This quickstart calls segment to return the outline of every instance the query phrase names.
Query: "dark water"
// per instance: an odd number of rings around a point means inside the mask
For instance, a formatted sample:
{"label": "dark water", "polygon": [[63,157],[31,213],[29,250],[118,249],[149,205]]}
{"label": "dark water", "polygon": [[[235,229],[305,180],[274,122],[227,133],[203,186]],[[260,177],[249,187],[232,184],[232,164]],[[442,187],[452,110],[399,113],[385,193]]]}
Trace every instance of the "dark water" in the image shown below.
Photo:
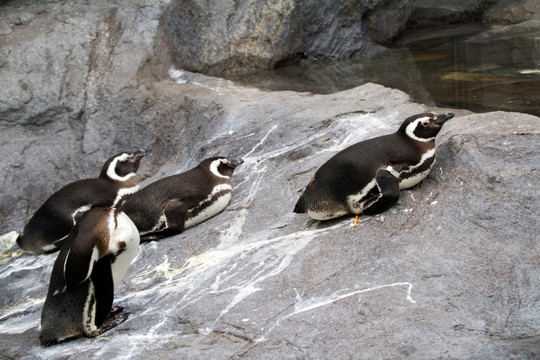
{"label": "dark water", "polygon": [[347,89],[369,82],[399,89],[409,94],[415,101],[436,106],[467,109],[477,112],[500,110],[524,112],[540,116],[540,31],[523,28],[488,28],[479,24],[435,30],[432,29],[410,32],[391,49],[385,50],[366,60],[308,63],[258,73],[232,76],[231,80],[241,84],[271,90],[290,90],[325,94]]}

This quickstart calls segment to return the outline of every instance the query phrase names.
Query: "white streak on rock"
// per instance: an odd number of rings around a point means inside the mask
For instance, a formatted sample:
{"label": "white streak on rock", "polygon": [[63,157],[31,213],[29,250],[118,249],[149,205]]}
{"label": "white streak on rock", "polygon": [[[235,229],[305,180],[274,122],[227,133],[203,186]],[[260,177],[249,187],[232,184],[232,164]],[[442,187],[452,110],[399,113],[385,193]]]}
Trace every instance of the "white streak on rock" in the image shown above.
{"label": "white streak on rock", "polygon": [[305,300],[300,298],[295,304],[294,311],[282,319],[285,319],[303,312],[313,310],[330,304],[345,298],[356,295],[396,286],[407,286],[407,292],[406,299],[412,303],[416,303],[416,301],[412,299],[411,294],[413,285],[408,282],[400,282],[396,283],[375,286],[360,290],[344,292],[341,290],[334,293],[327,297],[313,298]]}

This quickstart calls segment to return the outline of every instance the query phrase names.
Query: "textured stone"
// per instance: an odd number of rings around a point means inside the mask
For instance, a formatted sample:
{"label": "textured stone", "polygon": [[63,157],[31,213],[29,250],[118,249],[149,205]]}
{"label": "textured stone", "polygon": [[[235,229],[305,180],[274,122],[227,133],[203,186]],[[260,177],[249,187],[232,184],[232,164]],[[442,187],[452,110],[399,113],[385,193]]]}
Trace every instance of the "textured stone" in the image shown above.
{"label": "textured stone", "polygon": [[[382,215],[361,218],[357,228],[352,228],[352,217],[321,224],[306,224],[306,217],[291,213],[298,196],[320,164],[350,143],[394,131],[405,116],[431,109],[398,91],[371,84],[328,95],[288,92],[266,92],[235,86],[232,82],[179,70],[172,72],[156,41],[167,2],[68,2],[11,1],[0,6],[0,172],[0,232],[19,230],[28,216],[56,189],[77,178],[95,176],[108,155],[127,148],[152,148],[139,170],[144,184],[191,167],[204,157],[220,154],[241,157],[246,161],[233,174],[233,201],[223,213],[177,236],[143,245],[114,299],[130,313],[128,321],[97,338],[76,340],[45,349],[38,346],[39,319],[55,254],[40,256],[21,255],[14,246],[14,232],[0,238],[0,357],[14,359],[149,358],[173,359],[414,358],[538,358],[540,338],[540,271],[538,170],[540,119],[534,116],[505,112],[474,114],[458,110],[456,118],[446,124],[438,139],[437,163],[431,174],[417,187],[403,192],[399,203]],[[380,9],[391,2],[367,2],[366,9]]]}
{"label": "textured stone", "polygon": [[182,133],[165,146],[174,154],[148,182],[189,168],[208,155],[221,154],[242,157],[245,161],[233,175],[233,201],[223,213],[179,235],[143,245],[114,300],[132,314],[126,322],[95,339],[81,339],[44,349],[37,343],[39,316],[55,254],[37,257],[15,254],[0,266],[2,321],[0,325],[2,355],[9,358],[80,358],[89,356],[146,358],[149,352],[158,359],[207,358],[361,358],[463,358],[474,354],[479,358],[533,358],[539,355],[540,312],[538,306],[540,247],[537,240],[540,195],[537,188],[539,159],[540,118],[514,113],[463,114],[447,123],[438,138],[437,164],[431,174],[417,187],[403,192],[399,203],[382,215],[361,218],[357,228],[352,228],[353,217],[322,223],[306,223],[306,217],[292,213],[295,201],[319,165],[348,144],[395,130],[405,116],[429,109],[413,102],[403,93],[372,84],[329,95],[283,92],[266,92],[234,86],[230,82],[185,72],[173,72],[180,84],[168,80],[155,84],[155,95],[166,103],[181,98],[181,108],[190,115]]}
{"label": "textured stone", "polygon": [[[100,3],[71,2],[67,3],[49,3],[15,1],[0,6],[0,21],[11,25],[12,31],[0,41],[0,81],[2,85],[0,100],[0,146],[2,154],[8,154],[0,163],[0,229],[18,227],[54,190],[85,175],[96,176],[103,162],[113,153],[150,145],[144,141],[146,134],[137,132],[141,123],[149,123],[143,112],[152,101],[143,87],[139,87],[137,73],[150,56],[161,9],[159,3],[152,7],[145,7],[145,1],[130,2],[131,6],[120,6],[114,2]],[[152,131],[151,127],[145,126],[146,131]]]}
{"label": "textured stone", "polygon": [[518,2],[499,0],[485,13],[484,18],[486,21],[494,23],[507,23],[514,24],[530,20],[540,20],[540,3],[535,0],[525,0]]}
{"label": "textured stone", "polygon": [[442,2],[437,0],[417,0],[414,4],[412,15],[408,20],[408,26],[417,27],[433,26],[439,24],[459,23],[473,20],[480,21],[485,10],[494,2],[490,0],[451,0]]}
{"label": "textured stone", "polygon": [[412,27],[435,26],[443,24],[471,22],[473,21],[493,23],[514,24],[526,21],[540,18],[540,3],[535,0],[509,1],[507,0],[448,0],[444,1],[434,0],[416,0],[414,3],[411,16],[408,20],[408,26]]}
{"label": "textured stone", "polygon": [[295,56],[301,45],[301,22],[298,2],[293,0],[269,1],[248,0],[212,2],[193,0],[178,0],[171,3],[163,13],[161,21],[158,47],[164,47],[169,53],[171,63],[179,68],[206,73],[219,73],[226,71],[273,68],[275,64],[284,59]]}
{"label": "textured stone", "polygon": [[376,44],[388,43],[403,30],[414,3],[409,0],[336,1],[312,0],[288,0],[274,1],[244,0],[212,2],[197,0],[178,0],[171,3],[164,12],[160,22],[157,51],[161,56],[154,60],[154,66],[162,70],[172,63],[178,68],[210,74],[275,68],[302,58],[319,59],[340,59],[364,55],[372,51]]}

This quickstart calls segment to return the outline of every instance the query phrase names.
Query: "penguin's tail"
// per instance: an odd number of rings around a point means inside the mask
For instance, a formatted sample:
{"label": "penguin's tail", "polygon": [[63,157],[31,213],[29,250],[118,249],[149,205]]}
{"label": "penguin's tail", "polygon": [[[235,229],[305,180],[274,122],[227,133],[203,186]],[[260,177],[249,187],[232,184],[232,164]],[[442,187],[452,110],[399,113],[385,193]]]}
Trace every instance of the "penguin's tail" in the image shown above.
{"label": "penguin's tail", "polygon": [[21,249],[25,250],[26,245],[24,240],[23,234],[19,234],[16,239],[16,243]]}
{"label": "penguin's tail", "polygon": [[293,211],[295,213],[306,213],[306,207],[303,195],[302,195],[297,202]]}
{"label": "penguin's tail", "polygon": [[32,237],[28,237],[23,235],[24,234],[20,234],[16,239],[16,242],[19,248],[30,253],[35,254],[40,254],[44,253],[44,252],[37,243],[37,241],[32,241]]}
{"label": "penguin's tail", "polygon": [[40,342],[42,346],[46,347],[59,343],[59,339],[54,335],[53,334],[45,333],[44,334],[43,330],[39,337],[40,338]]}

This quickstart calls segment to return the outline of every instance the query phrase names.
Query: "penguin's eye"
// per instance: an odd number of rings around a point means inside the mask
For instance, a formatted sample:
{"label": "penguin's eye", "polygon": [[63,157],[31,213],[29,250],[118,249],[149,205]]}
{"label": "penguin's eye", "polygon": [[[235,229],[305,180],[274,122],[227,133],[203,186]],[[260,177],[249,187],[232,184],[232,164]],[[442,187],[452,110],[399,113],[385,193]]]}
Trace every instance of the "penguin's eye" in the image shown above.
{"label": "penguin's eye", "polygon": [[430,122],[429,120],[425,120],[421,122],[421,123],[423,127],[427,127],[430,123]]}

